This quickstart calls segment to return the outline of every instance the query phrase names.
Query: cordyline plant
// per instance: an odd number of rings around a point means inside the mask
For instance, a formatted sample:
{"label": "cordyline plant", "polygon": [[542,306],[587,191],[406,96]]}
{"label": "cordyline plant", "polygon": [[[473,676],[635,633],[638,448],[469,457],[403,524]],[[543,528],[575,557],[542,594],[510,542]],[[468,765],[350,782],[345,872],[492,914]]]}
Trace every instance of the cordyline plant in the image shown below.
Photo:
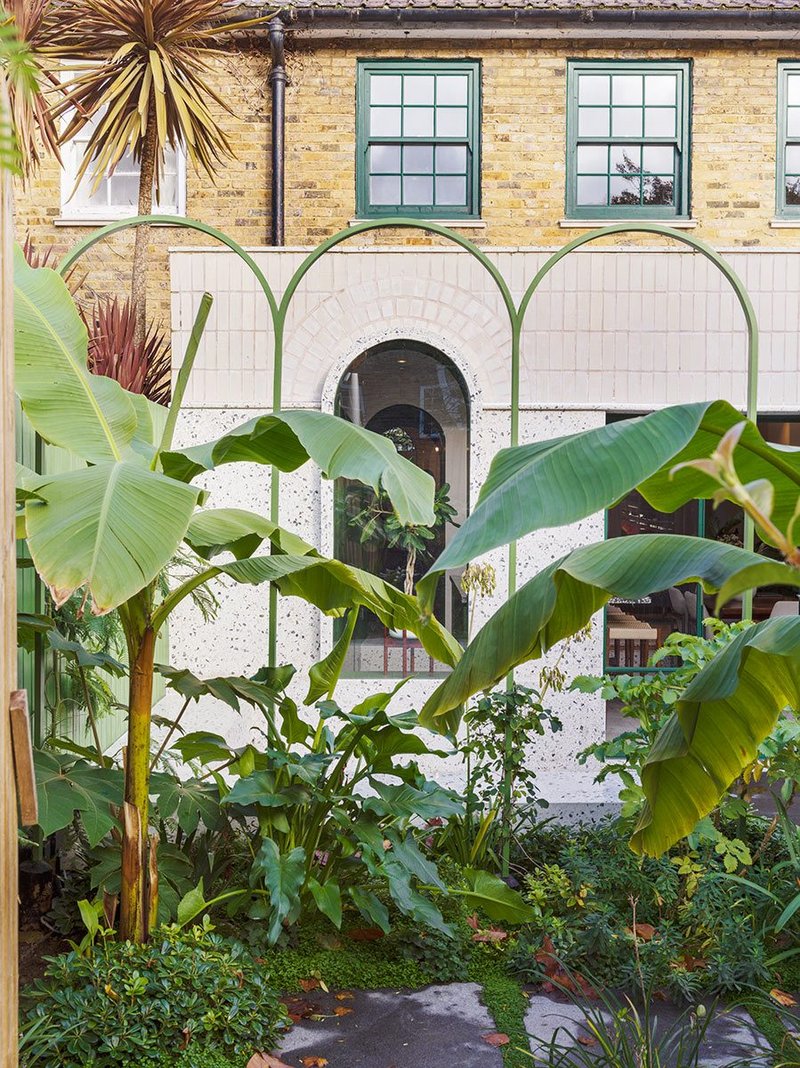
{"label": "cordyline plant", "polygon": [[[433,521],[434,479],[398,455],[390,441],[335,417],[312,411],[278,412],[252,420],[214,442],[181,451],[172,448],[172,439],[186,383],[212,301],[207,294],[202,301],[167,416],[143,395],[125,391],[116,380],[88,372],[88,335],[64,281],[53,270],[31,268],[18,248],[15,259],[15,386],[25,414],[42,439],[73,454],[84,466],[53,476],[20,469],[18,536],[26,538],[33,563],[58,607],[80,589],[86,606],[98,616],[116,609],[125,635],[130,673],[124,801],[121,808],[122,838],[120,933],[125,939],[144,940],[157,909],[155,850],[147,850],[155,641],[173,610],[197,589],[222,574],[244,584],[274,583],[281,594],[301,597],[332,616],[366,607],[387,627],[414,632],[434,659],[452,666],[461,654],[459,645],[436,620],[423,620],[417,601],[368,573],[322,557],[303,540],[245,509],[203,509],[204,494],[191,479],[222,464],[244,459],[290,472],[313,458],[326,477],[357,479],[390,496],[402,522],[430,525]],[[206,563],[164,596],[159,595],[159,577],[184,542]],[[345,657],[340,642],[314,670],[315,682],[325,679],[324,692],[332,692]],[[209,561],[223,551],[233,554],[234,561],[212,565]]]}
{"label": "cordyline plant", "polygon": [[129,299],[120,302],[118,297],[99,299],[83,316],[87,323],[89,334],[88,367],[93,373],[116,379],[127,391],[144,394],[150,400],[162,405],[168,405],[170,393],[171,349],[167,336],[152,323],[147,324],[144,338],[140,341],[136,339],[136,313]]}
{"label": "cordyline plant", "polygon": [[[73,0],[52,10],[49,25],[58,42],[56,53],[59,59],[84,65],[66,87],[65,98],[54,109],[55,116],[69,115],[60,140],[66,143],[89,122],[95,123],[76,177],[78,182],[90,171],[96,185],[113,170],[127,151],[140,163],[138,215],[151,214],[167,147],[184,149],[193,165],[213,178],[217,166],[234,152],[212,109],[230,111],[230,104],[209,85],[210,60],[231,40],[231,33],[266,23],[268,16],[234,21],[227,0]],[[136,341],[144,343],[146,316],[145,276],[148,227],[136,228],[131,293],[136,315]]]}

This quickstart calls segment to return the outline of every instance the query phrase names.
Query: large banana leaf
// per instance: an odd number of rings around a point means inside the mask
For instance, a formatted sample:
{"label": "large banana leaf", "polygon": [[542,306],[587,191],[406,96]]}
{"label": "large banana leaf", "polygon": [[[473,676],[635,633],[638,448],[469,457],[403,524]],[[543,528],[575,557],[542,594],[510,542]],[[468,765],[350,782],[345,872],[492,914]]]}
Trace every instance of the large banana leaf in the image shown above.
{"label": "large banana leaf", "polygon": [[19,248],[15,254],[15,324],[16,388],[25,414],[41,437],[94,465],[53,476],[35,476],[35,485],[26,481],[24,531],[35,566],[60,605],[79,587],[87,586],[95,614],[102,614],[116,607],[152,581],[177,550],[198,499],[198,491],[149,469],[147,461],[164,414],[145,398],[127,393],[115,380],[91,374],[87,367],[88,335],[63,280],[52,270],[30,268]]}
{"label": "large banana leaf", "polygon": [[253,512],[240,509],[209,509],[196,512],[189,524],[185,540],[202,558],[209,559],[224,551],[230,552],[238,559],[250,557],[266,541],[270,542],[277,550],[298,555],[319,555],[313,547],[298,536]]}
{"label": "large banana leaf", "polygon": [[[430,607],[439,575],[445,570],[463,566],[489,550],[540,529],[568,524],[607,508],[636,487],[659,510],[672,511],[693,498],[710,498],[719,486],[708,476],[695,470],[683,470],[671,479],[670,472],[677,463],[710,456],[726,432],[743,418],[727,401],[674,406],[643,417],[620,421],[581,433],[500,451],[494,459],[475,508],[417,588],[424,606]],[[744,483],[766,477],[775,487],[774,521],[783,530],[793,514],[800,491],[800,451],[768,444],[752,423],[747,425],[735,453],[735,463]]]}
{"label": "large banana leaf", "polygon": [[[740,571],[763,562],[762,557],[737,547],[700,538],[676,535],[638,535],[613,540],[577,549],[545,569],[518,590],[479,631],[450,675],[438,686],[423,707],[419,722],[432,729],[451,730],[457,725],[458,710],[469,697],[498,683],[513,667],[541,655],[562,639],[579,631],[611,597],[634,600],[681,583],[700,582],[706,591],[715,592]],[[800,572],[786,565],[774,565],[780,569],[783,583],[800,587]]]}
{"label": "large banana leaf", "polygon": [[401,456],[389,439],[321,411],[298,411],[279,412],[255,418],[213,442],[178,451],[166,452],[161,457],[162,469],[172,477],[187,481],[222,464],[241,461],[274,465],[284,472],[294,470],[310,459],[317,463],[326,478],[333,479],[341,477],[357,480],[388,493],[399,519],[406,524],[433,525],[435,518],[433,510],[434,482],[431,476]]}
{"label": "large banana leaf", "polygon": [[25,523],[29,549],[37,571],[50,588],[57,606],[65,602],[74,591],[86,585],[91,596],[93,613],[102,614],[112,610],[150,583],[169,561],[182,540],[199,495],[196,489],[132,462],[107,462],[50,477],[43,476],[36,490],[39,499],[29,499],[25,505]]}
{"label": "large banana leaf", "polygon": [[441,663],[453,666],[462,654],[461,646],[434,617],[422,617],[417,600],[369,573],[326,558],[286,554],[251,558],[217,565],[217,569],[240,583],[251,584],[274,582],[282,595],[300,597],[327,614],[339,616],[346,610],[363,607],[374,613],[388,629],[406,630],[417,636],[430,656]]}
{"label": "large banana leaf", "polygon": [[643,769],[642,784],[648,800],[631,844],[637,852],[657,855],[693,830],[698,820],[712,810],[733,780],[756,758],[760,742],[771,731],[784,707],[800,708],[800,618],[775,618],[743,631],[694,678],[684,692],[670,720],[662,730]]}
{"label": "large banana leaf", "polygon": [[150,443],[153,433],[152,403],[127,392],[113,379],[92,374],[87,369],[88,339],[87,332],[63,279],[50,268],[30,268],[20,248],[16,248],[14,262],[15,288],[15,387],[25,413],[36,431],[47,441],[68,450],[82,459],[94,463],[122,459],[133,447],[135,437]]}

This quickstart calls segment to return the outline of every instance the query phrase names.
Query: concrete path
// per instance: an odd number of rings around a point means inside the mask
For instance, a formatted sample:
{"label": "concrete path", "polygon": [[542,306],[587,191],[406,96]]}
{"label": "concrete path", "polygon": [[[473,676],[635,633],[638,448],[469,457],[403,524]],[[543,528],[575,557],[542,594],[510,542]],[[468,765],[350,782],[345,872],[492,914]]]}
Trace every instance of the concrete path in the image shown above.
{"label": "concrete path", "polygon": [[[420,991],[326,992],[318,990],[286,1000],[296,1022],[274,1055],[285,1068],[304,1068],[323,1064],[331,1068],[503,1068],[502,1050],[486,1039],[496,1034],[496,1027],[480,998],[479,985],[465,983],[431,986]],[[744,1009],[720,1010],[709,1025],[702,1049],[702,1068],[725,1068],[735,1062],[755,1068],[768,1068],[772,1063],[770,1048]],[[531,988],[526,1023],[533,1052],[542,1056],[557,1030],[561,1047],[575,1044],[580,1036],[587,1040],[584,1011],[566,998]],[[656,1012],[661,1030],[667,1030],[681,1014],[678,1008],[659,1002]],[[590,1041],[580,1044],[581,1066],[593,1049]],[[546,1056],[534,1063],[547,1064]]]}
{"label": "concrete path", "polygon": [[[734,1062],[744,1062],[752,1068],[769,1068],[772,1062],[771,1048],[757,1029],[748,1013],[740,1008],[728,1009],[720,1008],[710,1022],[701,1048],[703,1068],[724,1068]],[[592,1053],[592,1037],[586,1026],[586,1016],[583,1010],[565,997],[535,992],[531,994],[529,1006],[526,1016],[526,1029],[531,1038],[531,1051],[541,1057],[554,1037],[560,1047],[573,1048],[581,1043],[583,1056]],[[658,1031],[664,1035],[678,1019],[682,1010],[672,1005],[661,1002],[652,1010],[659,1024]],[[597,1014],[597,1003],[592,1003],[588,1010],[592,1014]]]}
{"label": "concrete path", "polygon": [[[416,992],[396,991],[353,992],[352,998],[337,1000],[336,995],[316,990],[302,997],[295,1007],[304,1010],[303,1001],[319,1010],[313,1014],[323,1019],[302,1018],[283,1040],[276,1055],[291,1068],[301,1068],[304,1059],[318,1057],[325,1059],[329,1068],[457,1068],[502,1068],[502,1053],[483,1039],[481,1035],[495,1033],[495,1025],[479,999],[480,986],[464,983],[432,986]],[[337,1016],[336,1012],[343,1009],[353,1010]]]}

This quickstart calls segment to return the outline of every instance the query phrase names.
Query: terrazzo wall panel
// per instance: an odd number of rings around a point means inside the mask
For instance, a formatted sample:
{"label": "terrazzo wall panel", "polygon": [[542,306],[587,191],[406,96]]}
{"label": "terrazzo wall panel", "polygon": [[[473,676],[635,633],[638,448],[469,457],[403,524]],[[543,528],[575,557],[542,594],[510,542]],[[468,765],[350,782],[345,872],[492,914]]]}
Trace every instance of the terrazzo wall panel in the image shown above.
{"label": "terrazzo wall panel", "polygon": [[[602,425],[609,410],[645,410],[675,401],[721,396],[743,403],[745,341],[734,299],[704,261],[687,253],[625,249],[580,254],[559,265],[537,294],[522,334],[520,441],[540,440]],[[348,250],[328,255],[314,266],[299,288],[285,327],[283,406],[332,409],[340,377],[354,358],[373,345],[396,339],[424,342],[450,358],[463,375],[470,400],[470,495],[473,502],[494,454],[509,443],[509,326],[492,277],[465,253],[442,249]],[[265,298],[244,266],[229,253],[180,250],[171,256],[173,342],[176,353],[183,351],[200,296],[207,288],[216,298],[177,434],[180,445],[207,440],[270,407],[273,340]],[[738,253],[730,257],[751,291],[762,328],[761,394],[764,410],[791,411],[800,408],[800,302],[791,277],[797,266],[786,253]],[[216,621],[205,624],[194,606],[185,603],[171,626],[171,661],[203,674],[253,672],[267,660],[267,590],[237,586],[222,593]],[[603,735],[606,714],[599,698],[560,693],[547,700],[565,724],[561,733],[533,741],[528,755],[549,800],[602,800],[609,791],[593,784],[593,769],[576,766],[575,753]],[[281,478],[281,522],[330,555],[333,549],[332,490],[310,465]],[[300,601],[280,600],[278,657],[299,667],[292,694],[300,701],[305,694],[308,666],[332,646],[332,623]],[[570,527],[529,535],[518,548],[518,584],[572,548],[603,538],[602,515]],[[269,514],[269,472],[251,465],[232,465],[207,477],[211,507],[233,505]],[[206,703],[188,714],[187,729],[210,729],[240,744],[258,727],[260,715]],[[590,638],[570,646],[559,664],[568,678],[602,670],[601,620],[596,619]],[[496,250],[491,253],[518,298],[547,253],[528,250]],[[255,252],[278,297],[303,257],[302,250]],[[508,583],[507,552],[497,549],[484,557],[497,568],[497,594],[475,605],[476,629],[503,603]],[[335,696],[348,706],[394,680],[342,679]],[[436,681],[417,677],[404,686],[393,707],[420,707]],[[426,769],[450,785],[459,786],[458,765],[433,759]],[[519,681],[536,685],[540,662],[521,668]]]}

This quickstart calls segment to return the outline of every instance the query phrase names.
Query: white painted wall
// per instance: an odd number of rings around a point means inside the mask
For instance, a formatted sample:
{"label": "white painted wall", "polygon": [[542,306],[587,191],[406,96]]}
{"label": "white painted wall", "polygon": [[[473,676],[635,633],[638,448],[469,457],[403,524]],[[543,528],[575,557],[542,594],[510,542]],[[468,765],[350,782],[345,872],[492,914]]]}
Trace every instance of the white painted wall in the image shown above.
{"label": "white painted wall", "polygon": [[[520,436],[524,443],[602,425],[607,410],[646,410],[670,403],[724,397],[742,407],[746,390],[744,320],[726,283],[705,260],[688,252],[623,249],[579,253],[558,265],[531,305],[522,338]],[[448,355],[464,375],[471,397],[471,496],[474,501],[494,453],[509,442],[510,331],[502,302],[490,275],[464,251],[404,247],[388,250],[347,248],[329,254],[313,267],[294,298],[285,329],[283,406],[331,409],[341,374],[356,356],[378,342],[399,338],[426,342]],[[173,350],[183,353],[200,296],[205,289],[216,297],[175,440],[182,446],[209,439],[271,407],[273,337],[266,301],[246,267],[227,251],[179,250],[171,254]],[[749,289],[761,326],[760,406],[766,411],[795,412],[800,406],[800,255],[760,251],[731,253],[729,259]],[[205,625],[191,606],[185,606],[171,628],[172,662],[204,674],[254,671],[265,662],[267,649],[267,592],[237,587],[221,596],[222,607],[217,622]],[[531,759],[539,769],[543,793],[551,800],[599,800],[608,794],[591,783],[592,771],[575,765],[575,752],[604,735],[604,707],[598,699],[564,694],[551,701],[565,723],[563,733],[532,742]],[[282,523],[332,553],[332,490],[309,466],[281,479]],[[301,602],[283,601],[280,608],[279,656],[301,668],[295,696],[303,696],[307,666],[330,647],[332,623]],[[523,582],[560,554],[603,537],[601,515],[569,528],[531,535],[518,546],[518,580]],[[269,471],[241,464],[207,477],[211,506],[236,505],[267,514]],[[497,250],[490,253],[518,298],[549,253],[529,250]],[[241,743],[258,723],[205,703],[186,726],[216,730]],[[278,298],[305,254],[299,250],[254,252]],[[569,676],[602,670],[602,642],[598,620],[591,640],[572,647],[561,664]],[[478,607],[479,622],[502,603],[508,577],[505,552],[488,554],[498,571],[498,596]],[[341,682],[336,699],[347,705],[374,691],[377,682],[348,679]],[[418,678],[403,689],[400,705],[418,707],[434,682]],[[429,768],[443,781],[459,785],[456,762]],[[521,669],[520,681],[535,683],[540,664]]]}

